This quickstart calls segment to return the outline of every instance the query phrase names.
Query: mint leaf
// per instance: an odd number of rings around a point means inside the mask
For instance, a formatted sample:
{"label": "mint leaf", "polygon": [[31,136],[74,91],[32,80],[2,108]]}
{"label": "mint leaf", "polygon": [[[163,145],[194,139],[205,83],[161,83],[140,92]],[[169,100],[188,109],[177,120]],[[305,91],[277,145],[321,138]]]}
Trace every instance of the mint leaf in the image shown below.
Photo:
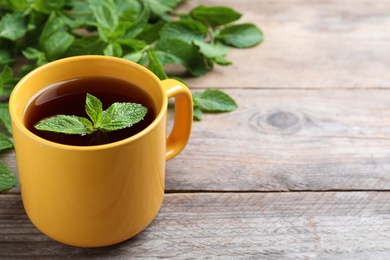
{"label": "mint leaf", "polygon": [[95,19],[96,19],[98,31],[100,36],[105,42],[109,42],[111,40],[116,28],[117,28],[119,20],[118,19],[118,14],[116,10],[116,6],[112,0],[107,0],[103,1],[97,0],[87,0],[89,6],[93,12]]}
{"label": "mint leaf", "polygon": [[46,54],[46,56],[50,61],[55,60],[59,58],[64,54],[74,41],[74,37],[70,34],[64,31],[60,31],[53,34],[45,41],[42,47]]}
{"label": "mint leaf", "polygon": [[13,77],[13,70],[7,65],[5,65],[0,73],[0,95],[4,95],[6,92],[6,88],[10,86],[7,85],[12,81]]}
{"label": "mint leaf", "polygon": [[145,53],[142,51],[138,51],[136,52],[132,52],[127,54],[122,57],[124,59],[138,63],[141,63],[138,61],[140,61],[142,57]]}
{"label": "mint leaf", "polygon": [[68,115],[56,115],[42,120],[37,123],[34,127],[39,130],[46,131],[61,133],[70,134],[89,134],[95,131],[93,127],[92,122],[85,118],[76,116]]}
{"label": "mint leaf", "polygon": [[1,103],[0,106],[0,120],[4,125],[8,132],[8,133],[12,135],[11,119],[10,118],[9,108],[8,104],[4,103]]}
{"label": "mint leaf", "polygon": [[160,36],[164,38],[176,38],[191,44],[193,40],[203,40],[207,37],[208,30],[206,26],[199,22],[194,20],[181,20],[179,21],[171,22],[167,24],[162,28],[160,32]]}
{"label": "mint leaf", "polygon": [[[28,0],[3,0],[3,3],[9,5],[11,5],[11,8],[16,11],[25,11],[29,6]],[[1,2],[0,0],[0,4],[2,4]]]}
{"label": "mint leaf", "polygon": [[0,151],[1,151],[12,148],[13,147],[13,143],[5,134],[1,133],[0,134]]}
{"label": "mint leaf", "polygon": [[66,31],[66,25],[65,21],[63,17],[54,12],[49,15],[49,16],[44,26],[39,38],[39,45],[42,46],[44,45],[46,40],[52,35],[60,31]]}
{"label": "mint leaf", "polygon": [[158,40],[160,36],[160,32],[163,27],[165,26],[166,22],[161,20],[154,24],[147,24],[144,28],[144,29],[137,37],[137,39],[143,40],[149,44],[154,42]]}
{"label": "mint leaf", "polygon": [[60,58],[67,50],[72,44],[74,40],[74,36],[67,32],[67,27],[64,18],[60,16],[53,12],[50,15],[48,20],[45,25],[41,35],[39,39],[39,43],[42,50],[45,54],[46,58],[50,61]]}
{"label": "mint leaf", "polygon": [[200,76],[206,73],[207,69],[204,60],[204,56],[199,52],[199,48],[193,44],[190,44],[180,39],[174,38],[162,38],[156,43],[155,50],[167,53],[177,57],[177,61],[181,61],[178,63],[184,66],[193,76]]}
{"label": "mint leaf", "polygon": [[99,99],[92,95],[87,93],[86,98],[86,102],[85,111],[92,121],[94,125],[98,124],[100,122],[103,112],[103,107],[102,103]]}
{"label": "mint leaf", "polygon": [[231,65],[232,63],[232,62],[226,59],[224,58],[226,57],[221,56],[217,56],[212,59],[212,60],[219,65],[224,66]]}
{"label": "mint leaf", "polygon": [[15,176],[14,176],[12,172],[4,163],[0,162],[0,192],[6,190],[10,189],[18,184],[18,182]]}
{"label": "mint leaf", "polygon": [[8,39],[12,41],[15,41],[20,38],[25,34],[27,30],[24,19],[21,13],[7,13],[1,18],[0,23],[0,38],[4,38]]}
{"label": "mint leaf", "polygon": [[[29,47],[24,50],[22,50],[22,54],[29,60],[36,60],[36,64],[31,66],[31,70],[36,67],[44,64],[48,62],[46,58],[46,57],[45,53],[34,48],[30,47]],[[27,64],[27,66],[29,65],[31,64]]]}
{"label": "mint leaf", "polygon": [[4,46],[0,47],[0,65],[3,65],[8,64],[14,61],[14,59],[12,57],[12,52],[4,48],[5,49],[1,48]]}
{"label": "mint leaf", "polygon": [[166,4],[162,1],[158,0],[143,0],[143,4],[149,8],[153,15],[154,14],[156,16],[163,17],[167,12],[172,11],[172,7],[171,6]]}
{"label": "mint leaf", "polygon": [[222,6],[216,6],[210,7],[202,5],[201,5],[191,11],[190,13],[193,18],[197,19],[206,23],[213,27],[215,27],[227,24],[237,20],[241,17],[241,14],[230,8]]}
{"label": "mint leaf", "polygon": [[86,37],[75,39],[75,40],[72,44],[67,50],[65,54],[65,56],[69,56],[88,55],[102,55],[104,50],[107,45],[107,43],[100,39],[101,38],[97,35],[93,35],[93,36]]}
{"label": "mint leaf", "polygon": [[204,54],[206,57],[211,58],[222,56],[224,56],[228,54],[230,49],[229,47],[219,42],[217,42],[214,44],[207,43],[202,41],[194,41],[194,44],[200,48],[200,52]]}
{"label": "mint leaf", "polygon": [[105,131],[112,131],[121,129],[132,126],[133,124],[137,123],[143,119],[147,112],[147,108],[146,108],[139,104],[131,103],[124,103],[114,102],[108,109],[103,112],[102,118],[100,123],[97,127]]}
{"label": "mint leaf", "polygon": [[168,6],[172,8],[178,7],[177,6],[181,3],[185,1],[186,0],[164,0],[164,5]]}
{"label": "mint leaf", "polygon": [[234,110],[238,107],[235,101],[227,94],[219,90],[215,89],[208,89],[203,92],[195,92],[193,95],[193,99],[195,106],[199,107],[202,111],[209,112],[229,112]]}
{"label": "mint leaf", "polygon": [[121,38],[116,41],[116,43],[120,44],[123,49],[125,50],[129,50],[138,51],[143,50],[148,47],[146,42],[145,41],[132,38]]}
{"label": "mint leaf", "polygon": [[247,23],[245,24],[232,25],[223,29],[216,35],[216,39],[218,39],[228,45],[239,48],[247,48],[252,47],[260,43],[263,39],[263,35],[259,28],[252,24]]}
{"label": "mint leaf", "polygon": [[149,49],[147,52],[148,57],[149,59],[149,63],[147,67],[150,70],[159,77],[160,80],[167,79],[168,77],[165,72],[163,66],[160,61],[156,53],[153,49]]}
{"label": "mint leaf", "polygon": [[115,43],[107,45],[103,51],[104,55],[108,56],[121,57],[123,51],[121,46],[117,43]]}
{"label": "mint leaf", "polygon": [[60,10],[65,4],[65,0],[48,1],[46,0],[34,0],[32,5],[35,10],[39,12],[46,13],[48,14],[49,13],[53,11]]}
{"label": "mint leaf", "polygon": [[195,106],[193,112],[193,116],[194,120],[201,121],[202,119],[203,114],[201,110],[198,106]]}
{"label": "mint leaf", "polygon": [[120,16],[120,25],[125,31],[124,38],[133,38],[140,34],[144,29],[148,23],[150,17],[150,13],[149,9],[145,6],[141,12],[136,13],[140,15],[136,19],[132,20],[130,20],[127,14],[130,12],[123,12],[125,13]]}

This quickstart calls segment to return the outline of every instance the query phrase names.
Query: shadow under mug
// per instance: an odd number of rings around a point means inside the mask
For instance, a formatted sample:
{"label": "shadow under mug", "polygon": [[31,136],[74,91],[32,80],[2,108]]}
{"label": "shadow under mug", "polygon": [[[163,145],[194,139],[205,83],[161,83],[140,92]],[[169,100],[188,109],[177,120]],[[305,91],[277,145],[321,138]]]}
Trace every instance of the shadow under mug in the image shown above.
{"label": "shadow under mug", "polygon": [[[33,224],[45,234],[53,239],[69,245],[84,247],[95,247],[111,245],[129,239],[146,228],[156,216],[163,201],[165,177],[165,163],[183,150],[189,140],[192,123],[192,97],[188,88],[177,80],[169,79],[160,81],[152,72],[137,64],[123,59],[104,56],[87,55],[61,59],[42,66],[29,73],[16,85],[11,95],[9,103],[17,164],[20,181],[23,204],[26,212]],[[93,146],[74,146],[61,144],[49,141],[35,135],[26,128],[24,121],[25,111],[34,96],[49,85],[66,80],[93,76],[107,76],[127,81],[141,88],[150,95],[156,114],[154,121],[145,129],[133,136],[113,143]],[[168,100],[171,96],[175,98],[174,126],[167,138],[167,114]]]}

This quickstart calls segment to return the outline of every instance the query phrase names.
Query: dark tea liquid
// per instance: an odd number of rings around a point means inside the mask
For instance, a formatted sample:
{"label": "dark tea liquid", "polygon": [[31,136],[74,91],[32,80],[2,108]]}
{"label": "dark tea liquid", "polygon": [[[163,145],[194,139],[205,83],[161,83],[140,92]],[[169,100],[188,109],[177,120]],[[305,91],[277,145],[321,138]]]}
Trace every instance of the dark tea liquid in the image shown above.
{"label": "dark tea liquid", "polygon": [[[136,134],[146,128],[155,118],[155,113],[152,101],[148,94],[137,86],[123,80],[107,77],[85,77],[57,83],[47,87],[46,90],[32,100],[26,109],[24,119],[26,127],[35,134],[50,141],[70,145],[85,146],[105,144],[121,140]],[[128,128],[123,129],[110,132],[105,132],[97,131],[91,134],[85,135],[64,134],[38,130],[34,128],[34,125],[44,118],[60,114],[67,115],[74,115],[89,118],[85,111],[86,93],[91,94],[100,99],[103,105],[103,110],[106,110],[109,106],[115,102],[129,102],[141,104],[149,110],[144,119]]]}

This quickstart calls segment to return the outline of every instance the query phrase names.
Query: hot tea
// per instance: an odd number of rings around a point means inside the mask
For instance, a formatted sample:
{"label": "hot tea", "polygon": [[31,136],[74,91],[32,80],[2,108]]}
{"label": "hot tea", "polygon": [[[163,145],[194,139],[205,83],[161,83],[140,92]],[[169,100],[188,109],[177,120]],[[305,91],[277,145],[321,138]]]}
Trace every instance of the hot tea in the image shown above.
{"label": "hot tea", "polygon": [[[73,79],[53,84],[44,89],[42,92],[31,100],[25,112],[24,120],[27,128],[35,134],[47,140],[63,144],[82,146],[97,145],[109,143],[121,140],[136,134],[146,128],[155,118],[155,114],[153,104],[151,99],[146,92],[134,85],[124,80],[108,77],[89,77]],[[128,102],[140,104],[148,109],[148,111],[144,119],[130,127],[110,132],[105,132],[99,131],[86,135],[73,135],[36,130],[34,126],[41,120],[56,115],[73,115],[83,117],[88,117],[85,111],[85,101],[87,92],[96,97],[103,103],[103,109],[107,109],[111,105],[116,102]]]}

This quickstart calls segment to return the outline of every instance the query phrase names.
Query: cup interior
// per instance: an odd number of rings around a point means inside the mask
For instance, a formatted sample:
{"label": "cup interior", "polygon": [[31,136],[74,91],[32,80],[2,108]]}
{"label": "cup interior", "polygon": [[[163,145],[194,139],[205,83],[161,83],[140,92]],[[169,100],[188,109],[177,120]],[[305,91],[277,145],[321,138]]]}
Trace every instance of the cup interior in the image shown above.
{"label": "cup interior", "polygon": [[38,68],[26,75],[15,87],[11,95],[10,102],[10,111],[12,119],[16,125],[24,131],[28,131],[24,124],[24,118],[27,107],[32,100],[50,86],[56,83],[84,77],[102,76],[115,78],[126,81],[142,89],[149,95],[152,100],[152,105],[156,115],[156,119],[160,117],[164,107],[168,106],[166,95],[161,86],[160,80],[151,72],[145,68],[133,62],[118,58],[103,56],[91,56],[80,56],[62,59],[49,63]]}

